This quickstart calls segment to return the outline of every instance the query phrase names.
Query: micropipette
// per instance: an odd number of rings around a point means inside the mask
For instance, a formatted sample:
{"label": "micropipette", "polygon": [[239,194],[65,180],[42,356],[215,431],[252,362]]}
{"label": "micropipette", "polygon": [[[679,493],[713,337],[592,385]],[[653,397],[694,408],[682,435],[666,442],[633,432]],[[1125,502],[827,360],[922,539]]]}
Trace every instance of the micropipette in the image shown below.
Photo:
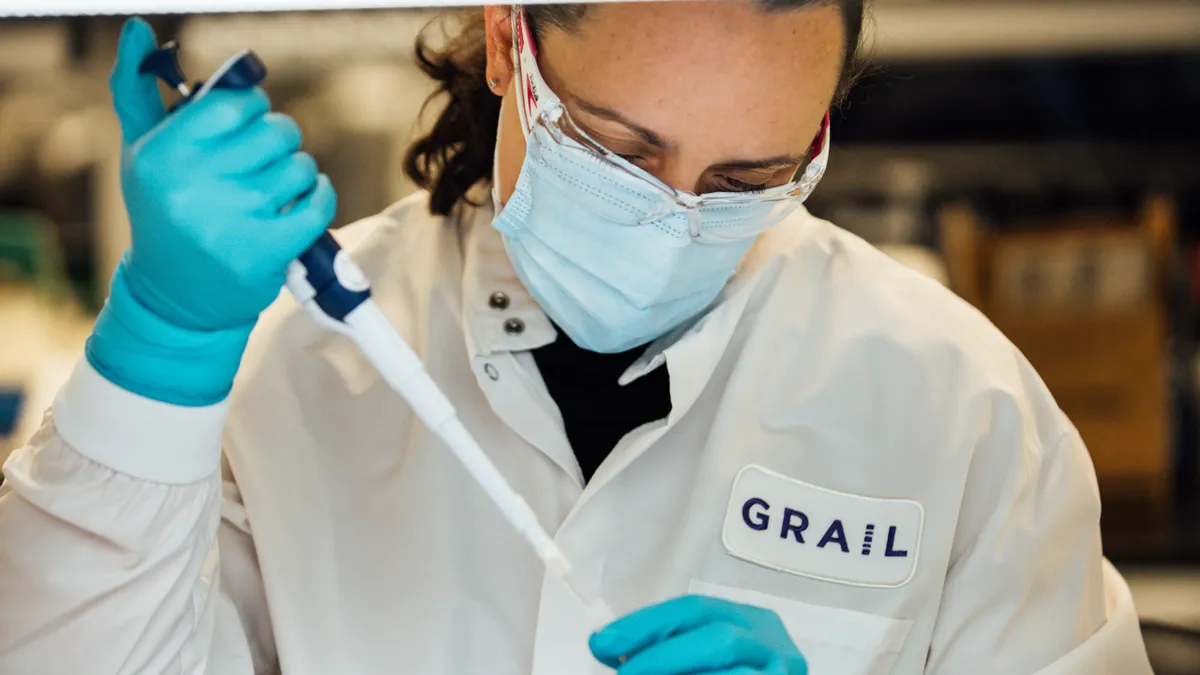
{"label": "micropipette", "polygon": [[[545,566],[581,604],[596,630],[614,620],[613,612],[603,600],[582,591],[570,580],[571,566],[567,558],[541,524],[527,502],[514,490],[461,422],[455,410],[424,367],[420,359],[389,322],[371,296],[369,280],[327,231],[315,244],[287,267],[286,286],[299,304],[316,322],[351,339],[381,374],[386,383],[406,400],[421,421],[444,441],[516,530],[527,540]],[[226,61],[208,81],[189,89],[177,59],[178,46],[173,41],[145,58],[139,71],[156,75],[185,97],[179,106],[213,88],[232,89],[254,87],[265,79],[266,67],[253,51],[243,50]]]}

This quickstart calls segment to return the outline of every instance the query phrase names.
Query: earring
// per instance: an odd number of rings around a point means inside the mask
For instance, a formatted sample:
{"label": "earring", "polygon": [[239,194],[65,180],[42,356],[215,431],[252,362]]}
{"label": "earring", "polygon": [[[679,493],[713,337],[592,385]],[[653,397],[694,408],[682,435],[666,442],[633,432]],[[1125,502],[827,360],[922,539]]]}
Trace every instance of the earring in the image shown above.
{"label": "earring", "polygon": [[499,86],[499,79],[494,77],[488,79],[486,83],[489,89],[494,90]]}

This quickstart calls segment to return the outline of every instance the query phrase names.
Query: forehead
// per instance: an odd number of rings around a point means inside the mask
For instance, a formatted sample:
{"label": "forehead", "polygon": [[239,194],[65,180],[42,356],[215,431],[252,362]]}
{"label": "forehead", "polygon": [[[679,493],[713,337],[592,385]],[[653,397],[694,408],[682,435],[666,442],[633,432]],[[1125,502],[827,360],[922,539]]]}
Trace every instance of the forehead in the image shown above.
{"label": "forehead", "polygon": [[843,27],[835,5],[822,3],[796,10],[765,12],[755,2],[695,1],[591,5],[577,29],[568,34],[552,28],[540,31],[540,64],[549,85],[561,94],[577,96],[612,109],[661,134],[687,140],[717,134],[729,137],[732,128],[743,145],[762,137],[765,152],[776,152],[781,141],[807,145],[816,126],[835,93],[843,56]]}

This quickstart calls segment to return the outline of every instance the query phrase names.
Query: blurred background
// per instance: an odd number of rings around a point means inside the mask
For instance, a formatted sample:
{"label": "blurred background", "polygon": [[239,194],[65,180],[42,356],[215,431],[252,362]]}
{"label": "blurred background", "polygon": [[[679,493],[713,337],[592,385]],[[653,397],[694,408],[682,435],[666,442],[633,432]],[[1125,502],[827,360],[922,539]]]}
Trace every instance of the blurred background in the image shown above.
{"label": "blurred background", "polygon": [[[1200,259],[1200,0],[877,0],[869,40],[870,67],[846,106],[835,115],[832,169],[810,202],[812,211],[866,238],[897,258],[939,279],[989,316],[1029,357],[1090,446],[1102,489],[1106,552],[1131,579],[1159,674],[1200,673]],[[30,435],[75,362],[128,237],[117,177],[118,131],[106,87],[122,17],[56,17],[0,20],[0,459]],[[421,121],[420,106],[432,89],[413,64],[413,41],[437,11],[404,9],[349,12],[149,16],[161,38],[181,40],[184,71],[203,78],[240,47],[253,47],[271,68],[267,86],[277,108],[297,118],[311,151],[340,191],[339,225],[373,213],[413,190],[399,168],[403,150]]]}

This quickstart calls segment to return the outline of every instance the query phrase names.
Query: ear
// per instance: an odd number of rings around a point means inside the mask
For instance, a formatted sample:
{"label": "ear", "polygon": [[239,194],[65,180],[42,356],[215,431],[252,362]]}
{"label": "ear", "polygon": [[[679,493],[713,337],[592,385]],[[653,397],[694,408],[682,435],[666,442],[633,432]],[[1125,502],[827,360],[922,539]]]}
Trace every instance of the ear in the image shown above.
{"label": "ear", "polygon": [[509,89],[514,73],[512,58],[513,35],[512,28],[511,13],[514,9],[512,5],[489,5],[484,8],[486,33],[486,53],[487,59],[486,76],[491,90],[497,95],[501,96]]}

